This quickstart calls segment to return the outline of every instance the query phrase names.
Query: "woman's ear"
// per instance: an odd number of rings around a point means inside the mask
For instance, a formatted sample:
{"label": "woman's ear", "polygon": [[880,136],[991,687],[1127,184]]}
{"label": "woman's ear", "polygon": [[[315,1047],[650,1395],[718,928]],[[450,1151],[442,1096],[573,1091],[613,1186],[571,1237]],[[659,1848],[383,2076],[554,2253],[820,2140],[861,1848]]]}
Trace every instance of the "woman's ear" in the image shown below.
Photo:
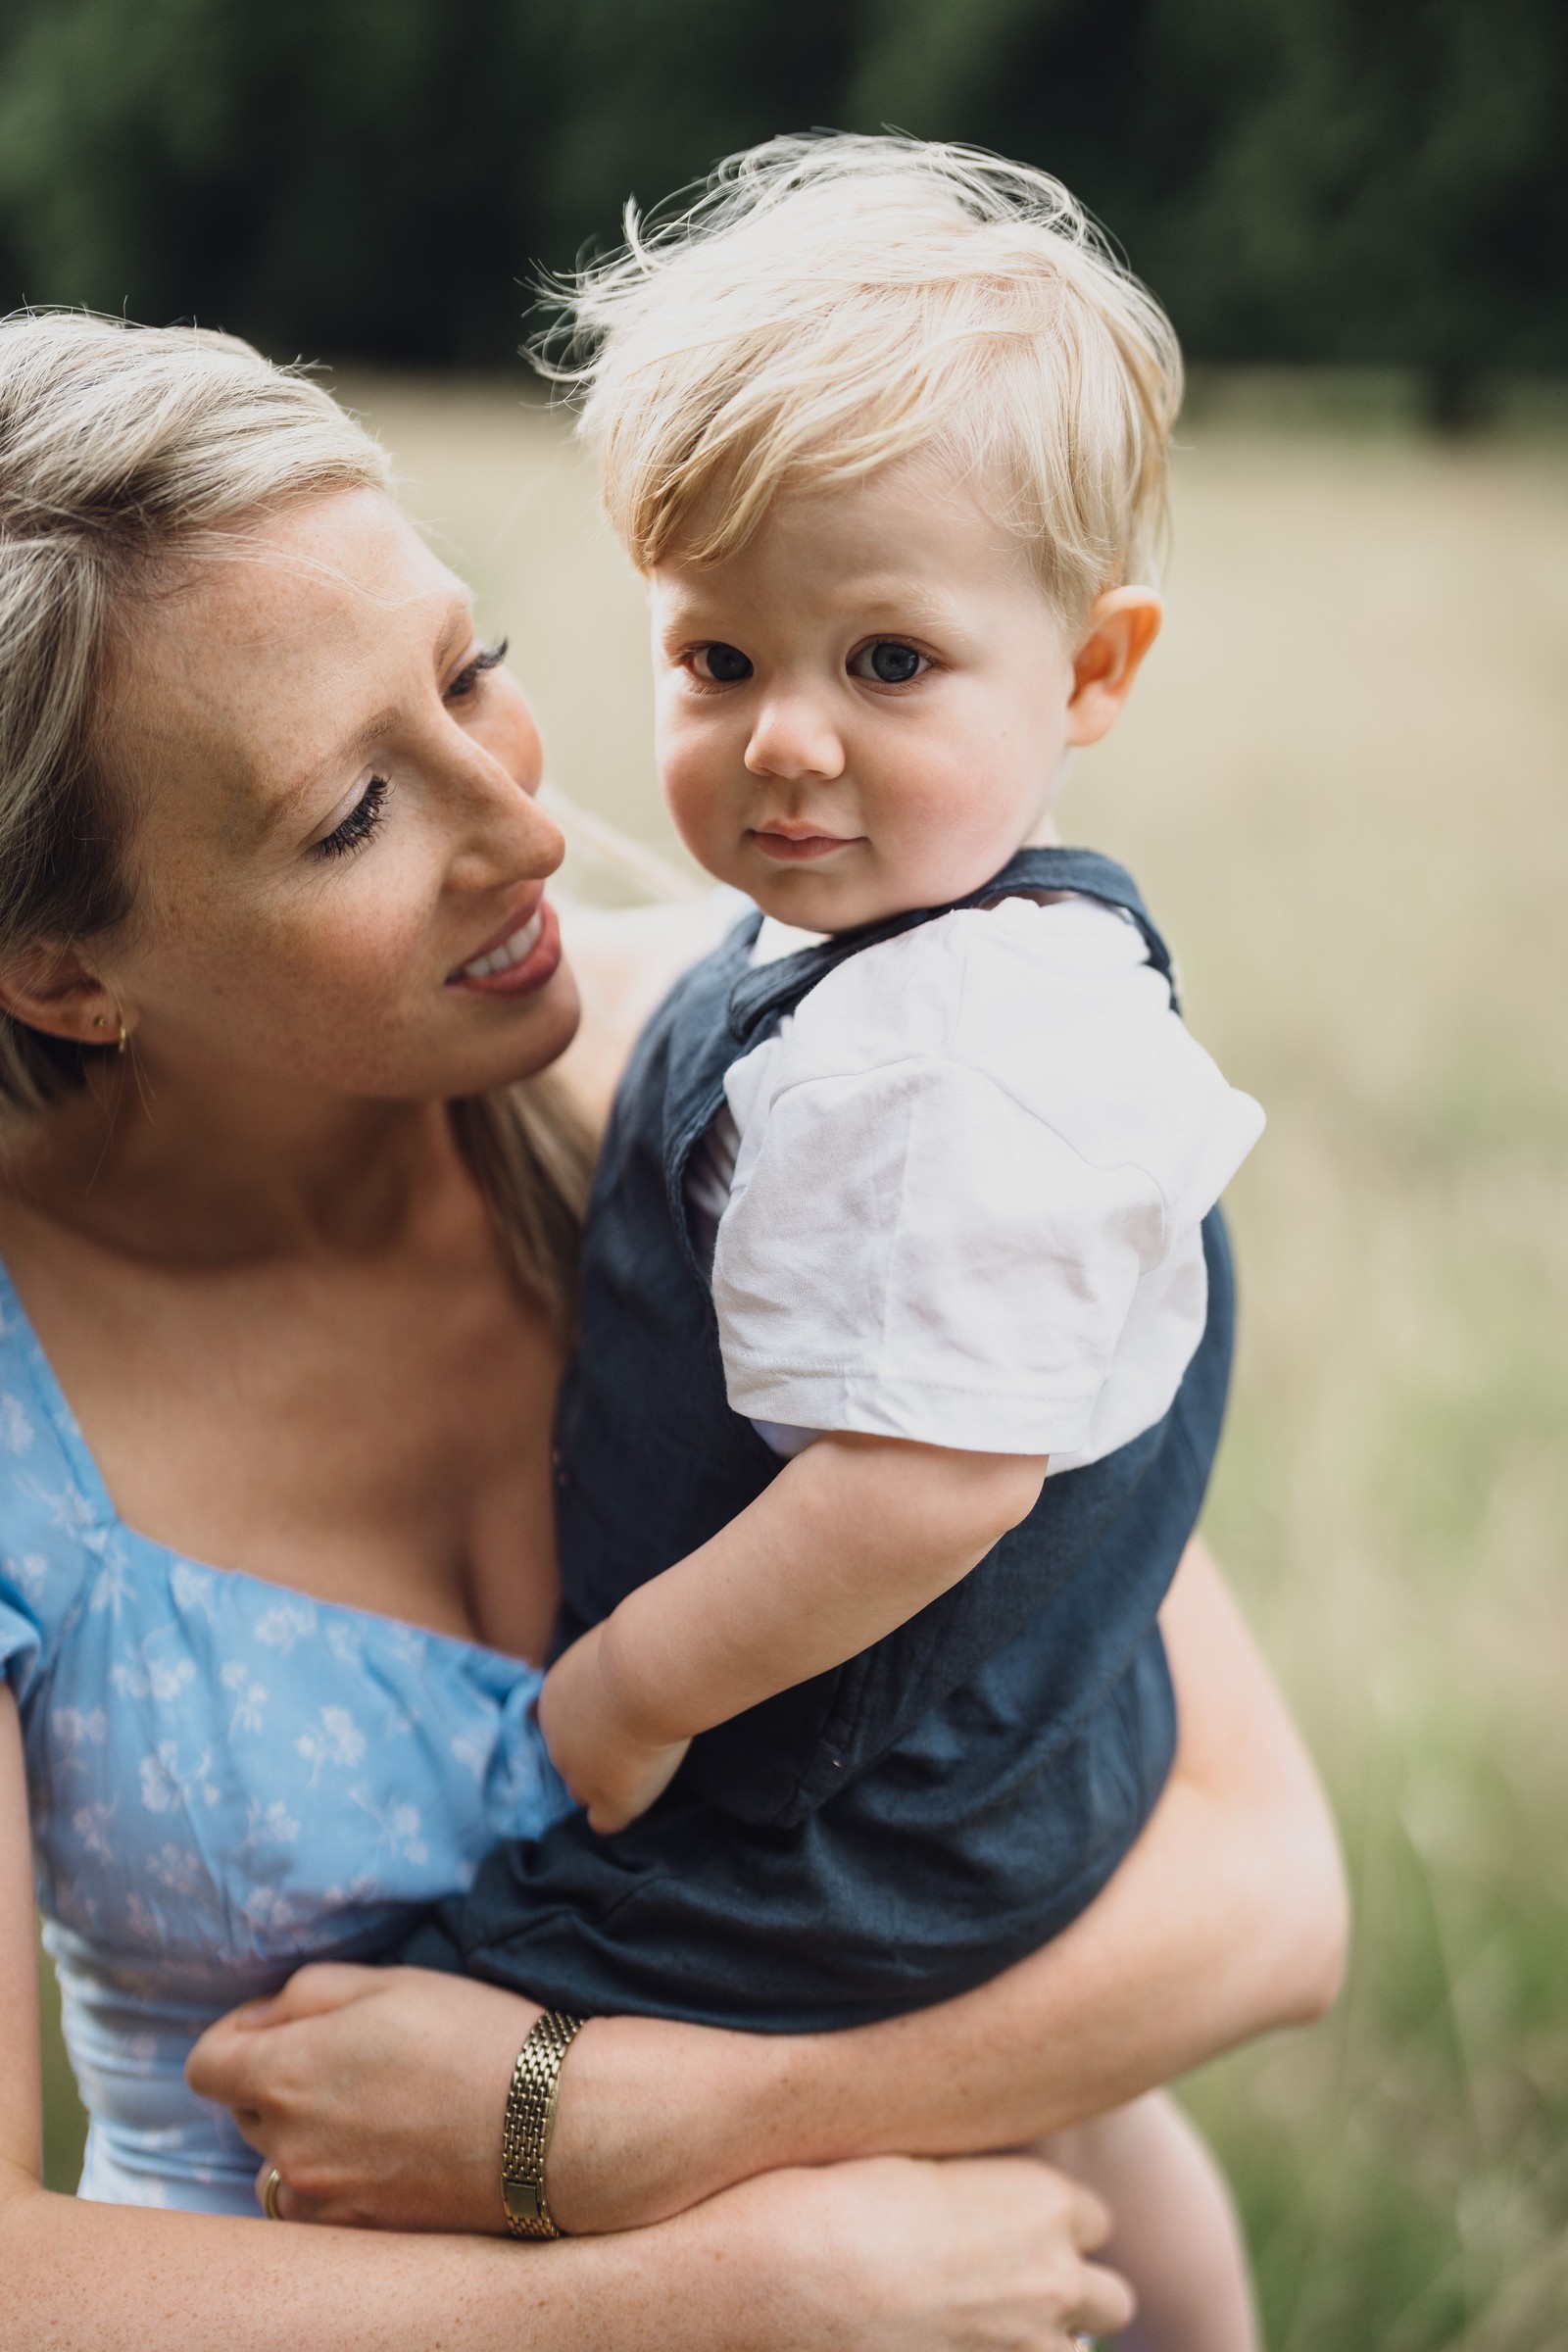
{"label": "woman's ear", "polygon": [[44,943],[23,952],[0,974],[0,1008],[29,1028],[84,1046],[112,1046],[118,1044],[126,1013],[103,982],[82,963],[74,949]]}
{"label": "woman's ear", "polygon": [[1144,660],[1158,633],[1163,614],[1162,600],[1152,588],[1130,586],[1107,591],[1097,600],[1073,659],[1073,690],[1067,706],[1067,741],[1075,747],[1097,743],[1108,732],[1125,704]]}

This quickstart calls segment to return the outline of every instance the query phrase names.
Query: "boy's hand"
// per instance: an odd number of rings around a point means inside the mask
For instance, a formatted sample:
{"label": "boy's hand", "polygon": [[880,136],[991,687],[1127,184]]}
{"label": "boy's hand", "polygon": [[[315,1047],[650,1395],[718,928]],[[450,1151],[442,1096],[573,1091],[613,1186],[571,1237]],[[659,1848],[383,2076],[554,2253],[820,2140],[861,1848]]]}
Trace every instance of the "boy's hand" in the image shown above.
{"label": "boy's hand", "polygon": [[548,1673],[538,1700],[538,1718],[553,1761],[574,1798],[586,1808],[590,1827],[603,1836],[620,1829],[643,1813],[670,1784],[691,1741],[652,1744],[636,1739],[614,1707],[601,1667],[601,1627],[595,1627],[567,1649]]}

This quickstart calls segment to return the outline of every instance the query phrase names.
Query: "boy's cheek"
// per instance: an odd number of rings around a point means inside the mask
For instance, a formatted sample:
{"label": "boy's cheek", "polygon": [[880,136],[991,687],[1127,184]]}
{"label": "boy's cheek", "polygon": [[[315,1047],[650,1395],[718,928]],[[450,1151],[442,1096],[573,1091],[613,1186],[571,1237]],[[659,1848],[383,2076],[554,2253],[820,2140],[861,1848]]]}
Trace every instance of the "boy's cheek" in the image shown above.
{"label": "boy's cheek", "polygon": [[737,796],[727,791],[698,762],[670,760],[662,763],[662,780],[666,806],[683,845],[704,868],[725,880],[725,866],[736,857],[745,816]]}

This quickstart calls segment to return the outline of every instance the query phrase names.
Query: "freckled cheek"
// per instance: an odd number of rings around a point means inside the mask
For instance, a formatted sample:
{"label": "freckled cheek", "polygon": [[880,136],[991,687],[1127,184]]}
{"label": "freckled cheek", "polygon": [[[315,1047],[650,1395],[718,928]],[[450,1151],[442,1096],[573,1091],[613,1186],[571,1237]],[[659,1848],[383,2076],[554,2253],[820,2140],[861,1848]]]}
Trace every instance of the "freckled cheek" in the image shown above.
{"label": "freckled cheek", "polygon": [[285,1001],[308,1028],[323,1022],[392,1028],[428,1004],[432,982],[432,931],[427,908],[405,906],[383,897],[370,906],[316,907],[308,917],[269,925],[267,938],[257,941],[257,966],[267,972],[273,1006]]}

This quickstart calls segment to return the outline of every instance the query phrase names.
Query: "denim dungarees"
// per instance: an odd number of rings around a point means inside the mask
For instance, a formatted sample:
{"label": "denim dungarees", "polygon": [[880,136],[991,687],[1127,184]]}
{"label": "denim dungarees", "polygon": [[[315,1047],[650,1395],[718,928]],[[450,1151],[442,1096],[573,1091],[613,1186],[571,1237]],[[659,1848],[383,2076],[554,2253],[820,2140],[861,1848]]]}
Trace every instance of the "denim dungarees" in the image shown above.
{"label": "denim dungarees", "polygon": [[[408,1957],[467,1970],[572,2012],[638,2012],[776,2033],[850,2027],[961,1993],[1048,1940],[1088,1905],[1127,1852],[1160,1793],[1175,1746],[1174,1701],[1155,1616],[1198,1516],[1221,1428],[1233,1341],[1233,1287],[1224,1224],[1215,1210],[1202,1228],[1210,1293],[1206,1331],[1165,1420],[1107,1457],[1047,1481],[1035,1509],[958,1585],[867,1652],[699,1738],[666,1796],[622,1834],[602,1840],[578,1814],[487,1857],[468,1895],[410,1947]],[[844,957],[951,909],[909,913],[753,969],[754,914],[676,986],[645,1032],[621,1087],[594,1185],[585,1245],[580,1342],[564,1386],[556,1435],[564,1642],[730,1522],[783,1466],[726,1396],[712,1296],[692,1249],[683,1186],[692,1150],[722,1104],[724,1073]],[[1012,891],[1071,891],[1126,910],[1167,980],[1171,960],[1125,870],[1083,850],[1024,850],[964,906]]]}

